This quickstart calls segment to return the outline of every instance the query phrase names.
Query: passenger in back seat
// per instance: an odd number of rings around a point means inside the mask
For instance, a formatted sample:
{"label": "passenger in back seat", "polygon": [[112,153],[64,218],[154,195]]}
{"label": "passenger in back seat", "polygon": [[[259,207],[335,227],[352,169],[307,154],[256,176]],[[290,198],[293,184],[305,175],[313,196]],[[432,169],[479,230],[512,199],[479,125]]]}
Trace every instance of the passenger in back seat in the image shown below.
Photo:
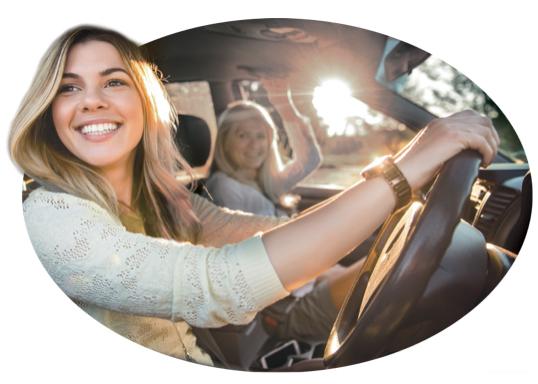
{"label": "passenger in back seat", "polygon": [[207,187],[214,201],[217,205],[265,216],[282,216],[286,213],[278,208],[279,199],[284,194],[291,191],[294,186],[314,171],[321,164],[322,156],[313,131],[308,118],[299,114],[288,94],[288,84],[285,79],[264,80],[269,99],[283,119],[286,131],[294,157],[284,165],[279,152],[277,130],[275,124],[267,110],[259,104],[249,101],[235,101],[219,116],[215,156],[216,170],[208,180]]}
{"label": "passenger in back seat", "polygon": [[[268,112],[263,106],[251,101],[238,101],[231,103],[219,118],[215,154],[216,170],[208,180],[206,186],[211,200],[217,205],[262,216],[285,216],[286,212],[279,208],[278,204],[281,197],[317,168],[321,162],[321,153],[308,118],[299,113],[293,102],[286,79],[264,79],[263,84],[269,99],[282,118],[293,153],[293,158],[284,165],[278,149],[276,125]],[[280,339],[294,339],[312,342],[325,341],[328,337],[348,287],[345,281],[352,282],[362,262],[348,268],[335,266],[306,287],[294,292],[298,297],[288,306],[289,300],[269,307],[263,311],[266,328]]]}

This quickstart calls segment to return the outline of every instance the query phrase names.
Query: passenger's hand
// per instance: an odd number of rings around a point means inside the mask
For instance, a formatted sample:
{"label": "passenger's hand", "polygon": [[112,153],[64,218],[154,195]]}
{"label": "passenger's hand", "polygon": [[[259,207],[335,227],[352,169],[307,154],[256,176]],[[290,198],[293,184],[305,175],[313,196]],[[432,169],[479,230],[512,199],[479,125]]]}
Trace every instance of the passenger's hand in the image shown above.
{"label": "passenger's hand", "polygon": [[482,116],[474,111],[468,110],[443,118],[435,119],[425,128],[405,147],[396,156],[396,162],[408,180],[413,190],[421,187],[431,179],[446,161],[465,149],[473,149],[478,151],[483,157],[482,166],[488,166],[495,157],[500,140],[490,119]]}
{"label": "passenger's hand", "polygon": [[290,92],[288,80],[285,78],[265,78],[260,81],[262,85],[266,91],[270,102],[276,108],[288,106],[290,103]]}
{"label": "passenger's hand", "polygon": [[260,81],[267,92],[268,99],[281,116],[283,118],[290,121],[294,119],[302,116],[294,104],[291,93],[290,83],[288,78],[265,78]]}

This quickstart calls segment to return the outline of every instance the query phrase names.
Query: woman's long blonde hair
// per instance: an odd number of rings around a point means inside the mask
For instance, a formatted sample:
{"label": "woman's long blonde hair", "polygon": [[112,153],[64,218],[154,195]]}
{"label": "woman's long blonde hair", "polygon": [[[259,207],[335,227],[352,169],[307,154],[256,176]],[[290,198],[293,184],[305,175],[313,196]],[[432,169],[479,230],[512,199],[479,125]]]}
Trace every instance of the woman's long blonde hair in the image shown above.
{"label": "woman's long blonde hair", "polygon": [[268,153],[258,173],[258,185],[266,196],[270,198],[273,202],[277,202],[280,196],[274,191],[272,176],[283,168],[283,162],[278,150],[276,125],[268,112],[263,106],[251,101],[242,100],[231,103],[218,119],[218,133],[216,142],[215,157],[215,161],[217,169],[231,177],[245,184],[251,183],[243,177],[230,160],[225,145],[228,137],[238,126],[242,122],[249,119],[253,119],[258,122],[265,128],[269,143]]}
{"label": "woman's long blonde hair", "polygon": [[195,242],[200,230],[200,223],[192,209],[187,189],[176,180],[176,173],[182,169],[190,172],[190,168],[176,148],[173,137],[177,115],[160,80],[156,68],[147,61],[137,45],[117,32],[93,26],[80,26],[67,31],[53,43],[43,57],[31,86],[24,98],[13,122],[9,137],[9,149],[12,160],[29,176],[40,182],[53,185],[68,193],[96,202],[113,214],[119,215],[119,205],[114,190],[104,177],[100,176],[96,169],[74,156],[61,142],[53,125],[51,104],[57,93],[62,78],[67,57],[72,46],[86,41],[101,41],[109,43],[117,49],[142,99],[144,118],[143,137],[136,149],[133,183],[133,204],[142,212],[146,232],[152,236]]}

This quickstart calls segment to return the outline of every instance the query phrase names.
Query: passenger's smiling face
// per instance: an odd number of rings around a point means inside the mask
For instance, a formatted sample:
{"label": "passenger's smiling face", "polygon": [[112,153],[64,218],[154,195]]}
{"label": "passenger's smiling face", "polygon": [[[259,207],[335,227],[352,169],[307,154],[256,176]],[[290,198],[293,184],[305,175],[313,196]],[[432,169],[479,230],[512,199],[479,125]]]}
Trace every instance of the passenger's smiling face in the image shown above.
{"label": "passenger's smiling face", "polygon": [[76,44],[69,51],[59,90],[52,104],[52,114],[54,126],[61,141],[73,155],[98,169],[109,170],[132,166],[136,147],[142,138],[144,123],[142,100],[130,75],[117,49],[109,43],[100,41],[89,41]]}
{"label": "passenger's smiling face", "polygon": [[256,171],[261,167],[268,155],[269,145],[268,128],[264,125],[265,123],[259,119],[250,118],[239,123],[231,129],[226,138],[225,145],[226,154],[233,165],[237,170],[247,170]]}

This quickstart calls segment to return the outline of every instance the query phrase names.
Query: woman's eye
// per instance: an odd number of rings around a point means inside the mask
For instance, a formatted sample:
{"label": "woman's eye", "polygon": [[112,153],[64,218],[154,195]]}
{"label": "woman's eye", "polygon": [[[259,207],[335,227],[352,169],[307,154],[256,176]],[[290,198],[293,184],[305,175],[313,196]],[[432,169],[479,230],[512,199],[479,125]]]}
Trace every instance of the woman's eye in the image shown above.
{"label": "woman's eye", "polygon": [[65,85],[61,85],[58,92],[61,93],[68,93],[77,91],[79,89],[77,86],[70,84],[63,84]]}
{"label": "woman's eye", "polygon": [[126,82],[122,80],[118,79],[111,79],[113,80],[109,80],[106,85],[109,87],[116,87],[126,85]]}

